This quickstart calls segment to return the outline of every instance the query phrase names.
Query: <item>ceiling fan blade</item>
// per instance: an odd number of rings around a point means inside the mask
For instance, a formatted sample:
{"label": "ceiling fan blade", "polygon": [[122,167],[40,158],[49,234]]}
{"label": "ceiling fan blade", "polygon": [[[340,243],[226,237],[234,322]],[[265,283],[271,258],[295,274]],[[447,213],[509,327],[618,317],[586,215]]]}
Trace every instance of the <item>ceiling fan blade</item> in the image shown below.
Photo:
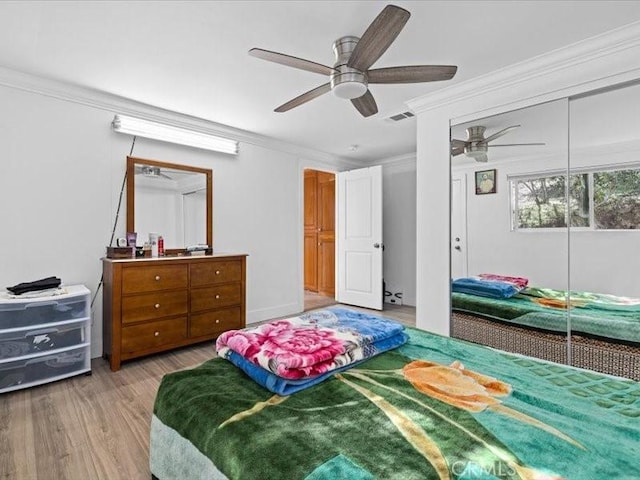
{"label": "ceiling fan blade", "polygon": [[457,66],[405,66],[384,68],[369,70],[367,73],[368,83],[396,84],[401,83],[416,83],[437,81],[450,80],[455,74],[457,70]]}
{"label": "ceiling fan blade", "polygon": [[451,147],[452,149],[456,148],[455,149],[461,148],[464,149],[468,142],[457,139],[451,139]]}
{"label": "ceiling fan blade", "polygon": [[482,154],[472,157],[478,162],[484,163],[488,162],[488,158],[486,154]]}
{"label": "ceiling fan blade", "polygon": [[334,70],[333,68],[307,60],[280,53],[257,48],[252,48],[248,53],[252,56],[265,60],[281,64],[287,66],[325,75],[330,75]]}
{"label": "ceiling fan blade", "polygon": [[520,125],[513,125],[495,133],[492,135],[484,139],[482,143],[486,144],[487,143],[506,134],[515,129],[520,127]]}
{"label": "ceiling fan blade", "polygon": [[387,5],[369,26],[362,36],[351,55],[347,63],[348,67],[363,71],[367,70],[388,48],[400,32],[410,17],[410,13],[405,9],[392,5]]}
{"label": "ceiling fan blade", "polygon": [[359,98],[351,99],[352,103],[356,108],[364,117],[368,117],[377,113],[378,111],[377,105],[373,96],[368,89],[367,92]]}
{"label": "ceiling fan blade", "polygon": [[291,109],[301,105],[324,94],[329,92],[331,89],[330,83],[326,83],[299,96],[289,101],[275,109],[274,111],[280,113],[285,112]]}
{"label": "ceiling fan blade", "polygon": [[504,147],[523,146],[540,146],[547,145],[544,143],[518,143],[516,144],[492,144],[487,146],[490,147]]}
{"label": "ceiling fan blade", "polygon": [[457,147],[459,148],[452,148],[451,151],[451,156],[457,156],[463,153],[464,153],[464,148]]}

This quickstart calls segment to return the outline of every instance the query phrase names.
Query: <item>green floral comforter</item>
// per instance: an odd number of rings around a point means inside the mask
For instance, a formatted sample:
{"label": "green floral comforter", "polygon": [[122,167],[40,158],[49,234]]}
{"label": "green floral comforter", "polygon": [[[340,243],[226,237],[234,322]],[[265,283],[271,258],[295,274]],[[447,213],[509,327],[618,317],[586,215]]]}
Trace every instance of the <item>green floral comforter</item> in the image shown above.
{"label": "green floral comforter", "polygon": [[640,478],[640,383],[510,354],[408,328],[410,339],[406,345],[381,355],[309,389],[285,397],[274,395],[256,384],[230,363],[216,357],[195,369],[166,375],[161,383],[155,403],[150,445],[151,471],[159,478],[224,478],[248,480],[411,479],[631,479]]}
{"label": "green floral comforter", "polygon": [[476,314],[520,325],[534,327],[557,332],[567,332],[569,321],[573,332],[589,334],[607,338],[640,343],[640,300],[601,294],[582,292],[572,292],[569,297],[565,291],[530,287],[508,299],[495,299],[462,293],[452,293],[452,307],[454,311]]}

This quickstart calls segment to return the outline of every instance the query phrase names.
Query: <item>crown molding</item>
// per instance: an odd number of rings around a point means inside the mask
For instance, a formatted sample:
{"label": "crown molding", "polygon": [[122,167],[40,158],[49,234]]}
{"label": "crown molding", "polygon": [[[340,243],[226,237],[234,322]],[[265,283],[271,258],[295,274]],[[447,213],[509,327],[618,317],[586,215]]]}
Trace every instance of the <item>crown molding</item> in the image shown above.
{"label": "crown molding", "polygon": [[16,89],[119,114],[129,115],[178,127],[224,137],[245,143],[289,153],[296,156],[320,161],[332,165],[348,163],[352,163],[352,160],[279,140],[222,124],[158,107],[106,92],[70,83],[34,75],[14,70],[0,65],[0,86]]}
{"label": "crown molding", "polygon": [[384,159],[377,162],[377,164],[382,165],[384,169],[415,169],[416,167],[417,156],[415,152],[411,152],[413,153],[404,154]]}
{"label": "crown molding", "polygon": [[[622,52],[628,49],[640,46],[640,22],[635,22],[599,35],[546,53],[529,59],[442,89],[406,102],[410,109],[417,114],[474,98],[483,96],[493,92],[516,87],[520,84],[567,70],[571,68]],[[633,65],[628,71],[637,70],[637,65]]]}

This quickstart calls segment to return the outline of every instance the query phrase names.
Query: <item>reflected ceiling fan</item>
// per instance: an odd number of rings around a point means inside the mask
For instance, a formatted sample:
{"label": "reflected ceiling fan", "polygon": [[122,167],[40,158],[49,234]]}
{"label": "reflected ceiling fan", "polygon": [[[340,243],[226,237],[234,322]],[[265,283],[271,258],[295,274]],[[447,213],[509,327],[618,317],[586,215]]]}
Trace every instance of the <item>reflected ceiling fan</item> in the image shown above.
{"label": "reflected ceiling fan", "polygon": [[467,141],[455,139],[451,139],[451,155],[456,156],[464,153],[468,157],[475,159],[478,162],[488,162],[487,152],[489,147],[535,146],[544,145],[546,143],[527,143],[505,144],[488,144],[492,141],[520,127],[522,125],[513,125],[497,132],[486,138],[483,136],[487,127],[481,126],[474,126],[466,128],[467,136]]}
{"label": "reflected ceiling fan", "polygon": [[169,176],[162,172],[160,167],[156,166],[143,165],[139,165],[135,167],[135,175],[141,175],[152,178],[156,178],[173,179]]}
{"label": "reflected ceiling fan", "polygon": [[375,100],[368,88],[368,84],[391,84],[416,83],[449,80],[454,76],[457,70],[456,66],[427,65],[403,66],[374,69],[369,69],[382,55],[394,41],[410,17],[410,13],[405,9],[392,5],[387,5],[368,27],[361,38],[350,36],[341,37],[332,44],[336,60],[332,67],[280,53],[256,48],[250,49],[249,54],[261,59],[328,76],[330,81],[291,100],[276,108],[274,112],[285,112],[331,91],[340,98],[349,99],[358,111],[365,117],[376,114],[378,110]]}

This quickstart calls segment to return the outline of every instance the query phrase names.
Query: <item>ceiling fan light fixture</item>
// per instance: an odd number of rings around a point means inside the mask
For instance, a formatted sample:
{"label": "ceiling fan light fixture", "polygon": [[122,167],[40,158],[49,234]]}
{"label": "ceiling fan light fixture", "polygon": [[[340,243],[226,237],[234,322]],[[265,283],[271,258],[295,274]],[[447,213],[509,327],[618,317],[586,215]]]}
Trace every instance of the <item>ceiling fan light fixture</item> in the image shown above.
{"label": "ceiling fan light fixture", "polygon": [[355,99],[364,95],[368,89],[368,84],[366,76],[363,72],[347,66],[348,61],[360,38],[353,36],[346,36],[340,38],[333,43],[333,49],[336,61],[333,67],[334,70],[330,77],[331,88],[334,95],[343,99]]}
{"label": "ceiling fan light fixture", "polygon": [[367,85],[357,80],[347,80],[339,83],[333,84],[332,89],[334,95],[340,98],[345,99],[352,99],[359,98],[367,92]]}

